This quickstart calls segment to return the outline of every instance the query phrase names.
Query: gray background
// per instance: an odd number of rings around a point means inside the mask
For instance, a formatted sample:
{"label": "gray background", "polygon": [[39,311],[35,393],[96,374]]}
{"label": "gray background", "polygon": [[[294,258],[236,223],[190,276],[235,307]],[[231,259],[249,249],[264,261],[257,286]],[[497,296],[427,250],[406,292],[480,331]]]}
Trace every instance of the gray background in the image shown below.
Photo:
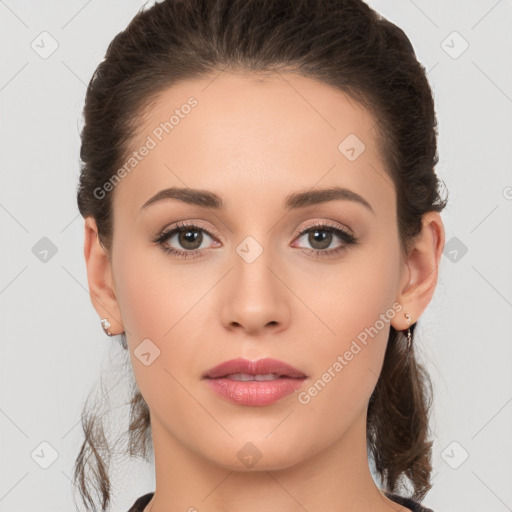
{"label": "gray background", "polygon": [[[144,2],[135,0],[44,1],[0,0],[0,129],[1,159],[0,213],[2,249],[0,253],[0,307],[1,337],[0,378],[0,511],[75,511],[71,489],[72,467],[81,442],[80,414],[87,395],[104,372],[104,410],[113,412],[110,422],[120,433],[126,420],[129,374],[120,346],[105,336],[89,299],[83,251],[83,223],[74,200],[79,167],[79,134],[86,85],[113,37],[126,26]],[[447,242],[434,299],[418,323],[418,346],[435,385],[433,489],[422,502],[437,512],[501,512],[512,509],[512,369],[512,267],[512,72],[512,1],[372,0],[368,4],[405,30],[426,70],[435,95],[439,124],[439,163],[437,171],[449,190],[449,204],[443,215]],[[125,512],[137,497],[154,489],[152,466],[138,461],[118,463],[113,458],[114,512]],[[59,46],[50,56],[41,54],[51,50],[54,43]]]}

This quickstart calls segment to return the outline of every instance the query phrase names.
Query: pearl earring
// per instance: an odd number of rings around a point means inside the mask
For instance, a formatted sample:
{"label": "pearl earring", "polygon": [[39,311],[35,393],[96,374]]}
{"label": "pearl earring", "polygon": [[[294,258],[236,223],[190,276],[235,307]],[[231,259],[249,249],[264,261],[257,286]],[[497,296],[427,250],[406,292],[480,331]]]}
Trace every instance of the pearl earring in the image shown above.
{"label": "pearl earring", "polygon": [[101,324],[106,335],[111,336],[113,336],[109,329],[111,325],[108,319],[109,318],[105,318],[101,319]]}

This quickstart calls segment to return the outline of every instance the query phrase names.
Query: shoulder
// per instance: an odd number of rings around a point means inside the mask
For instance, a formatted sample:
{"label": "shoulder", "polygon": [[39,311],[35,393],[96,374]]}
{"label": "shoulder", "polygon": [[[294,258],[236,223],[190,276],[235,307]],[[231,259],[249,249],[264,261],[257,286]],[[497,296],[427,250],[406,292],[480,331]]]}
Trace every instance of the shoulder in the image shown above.
{"label": "shoulder", "polygon": [[419,503],[415,501],[410,498],[403,497],[386,491],[383,491],[386,496],[397,503],[404,506],[408,508],[413,512],[434,512],[432,509],[424,507]]}
{"label": "shoulder", "polygon": [[151,492],[138,498],[132,506],[128,511],[129,512],[143,512],[143,511],[146,506],[150,501],[154,494],[155,493]]}

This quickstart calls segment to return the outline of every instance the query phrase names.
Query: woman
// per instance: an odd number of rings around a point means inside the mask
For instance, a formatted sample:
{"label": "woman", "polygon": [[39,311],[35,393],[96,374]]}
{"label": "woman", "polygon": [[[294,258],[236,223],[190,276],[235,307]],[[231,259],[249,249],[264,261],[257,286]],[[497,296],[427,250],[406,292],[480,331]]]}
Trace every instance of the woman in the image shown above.
{"label": "woman", "polygon": [[[431,452],[428,417],[431,400],[430,379],[415,357],[414,329],[435,291],[445,235],[440,213],[445,206],[434,169],[437,162],[435,109],[426,76],[405,33],[358,0],[166,0],[138,13],[126,29],[114,38],[87,88],[84,112],[78,204],[85,221],[85,255],[91,298],[107,336],[119,336],[130,357],[136,382],[130,427],[130,454],[147,455],[150,438],[155,456],[156,490],[137,499],[130,512],[297,510],[428,511],[419,504],[430,488]],[[108,509],[110,485],[97,417],[84,415],[85,440],[76,462],[75,479],[88,510]],[[371,461],[381,482],[377,485],[370,470]]]}

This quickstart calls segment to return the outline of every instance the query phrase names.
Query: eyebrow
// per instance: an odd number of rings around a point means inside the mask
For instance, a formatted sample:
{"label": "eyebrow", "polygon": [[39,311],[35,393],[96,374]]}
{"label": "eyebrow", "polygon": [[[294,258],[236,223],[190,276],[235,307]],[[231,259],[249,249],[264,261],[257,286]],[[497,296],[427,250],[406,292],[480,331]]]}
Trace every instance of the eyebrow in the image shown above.
{"label": "eyebrow", "polygon": [[[282,207],[286,210],[298,209],[321,204],[336,200],[343,200],[355,202],[364,206],[375,215],[373,208],[364,198],[355,192],[339,186],[329,187],[330,188],[300,191],[292,193],[286,196]],[[153,204],[168,199],[175,199],[188,204],[221,210],[225,210],[226,206],[221,197],[212,192],[198,189],[172,187],[160,191],[145,202],[141,209],[144,209]]]}

